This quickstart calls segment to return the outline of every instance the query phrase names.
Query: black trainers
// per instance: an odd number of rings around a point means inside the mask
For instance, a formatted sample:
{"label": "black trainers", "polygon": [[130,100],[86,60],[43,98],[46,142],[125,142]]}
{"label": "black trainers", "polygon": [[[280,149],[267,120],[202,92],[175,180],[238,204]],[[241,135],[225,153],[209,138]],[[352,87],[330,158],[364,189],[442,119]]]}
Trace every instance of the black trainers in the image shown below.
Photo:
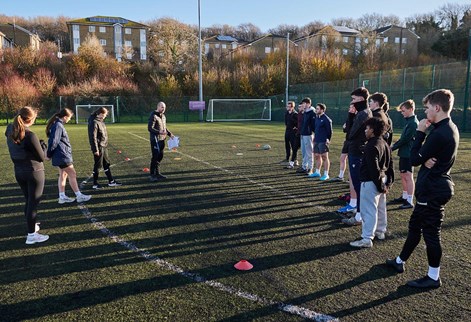
{"label": "black trainers", "polygon": [[108,186],[113,187],[120,186],[123,184],[115,180],[114,180],[110,182],[109,181]]}
{"label": "black trainers", "polygon": [[399,209],[411,209],[415,207],[410,203],[407,201],[405,201],[401,206],[400,204]]}
{"label": "black trainers", "polygon": [[399,273],[403,273],[404,271],[404,263],[399,264],[397,263],[395,258],[393,259],[388,259],[386,260],[386,264],[388,267],[392,267],[395,271]]}
{"label": "black trainers", "polygon": [[103,186],[99,184],[94,184],[92,187],[93,189],[98,190],[103,188]]}
{"label": "black trainers", "polygon": [[154,182],[158,181],[159,180],[156,175],[152,175],[149,177],[149,181]]}
{"label": "black trainers", "polygon": [[427,276],[424,277],[419,279],[408,281],[407,284],[408,286],[418,288],[436,288],[440,287],[442,283],[439,277],[438,280],[434,280],[427,275]]}
{"label": "black trainers", "polygon": [[399,203],[403,204],[407,202],[407,199],[402,198],[402,196],[398,198],[396,198],[394,199],[389,202],[389,203],[393,204],[394,203]]}

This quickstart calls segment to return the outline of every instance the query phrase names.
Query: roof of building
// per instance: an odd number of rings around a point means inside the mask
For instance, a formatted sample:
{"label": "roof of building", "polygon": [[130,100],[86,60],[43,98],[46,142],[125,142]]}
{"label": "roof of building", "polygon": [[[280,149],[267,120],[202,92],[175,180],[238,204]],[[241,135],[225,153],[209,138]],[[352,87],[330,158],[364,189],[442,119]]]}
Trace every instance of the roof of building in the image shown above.
{"label": "roof of building", "polygon": [[390,25],[388,26],[382,27],[375,30],[374,31],[379,34],[381,34],[390,29],[394,27],[406,30],[413,34],[414,35],[419,39],[420,39],[420,35],[419,37],[416,33],[409,29],[404,27],[392,25]]}
{"label": "roof of building", "polygon": [[8,23],[6,24],[0,24],[0,27],[6,28],[4,27],[13,28],[16,30],[19,30],[25,33],[26,33],[31,36],[37,36],[36,34],[16,24]]}
{"label": "roof of building", "polygon": [[220,41],[224,41],[235,42],[239,41],[237,39],[231,36],[222,35],[218,35],[217,37],[216,35],[216,39]]}
{"label": "roof of building", "polygon": [[107,25],[111,26],[116,24],[120,24],[124,27],[149,27],[143,24],[126,19],[121,17],[103,16],[94,16],[92,17],[82,18],[74,20],[68,21],[67,20],[67,24],[73,24],[96,25],[101,25],[105,26]]}
{"label": "roof of building", "polygon": [[344,26],[331,26],[332,28],[340,33],[347,33],[358,34],[359,32],[360,31]]}

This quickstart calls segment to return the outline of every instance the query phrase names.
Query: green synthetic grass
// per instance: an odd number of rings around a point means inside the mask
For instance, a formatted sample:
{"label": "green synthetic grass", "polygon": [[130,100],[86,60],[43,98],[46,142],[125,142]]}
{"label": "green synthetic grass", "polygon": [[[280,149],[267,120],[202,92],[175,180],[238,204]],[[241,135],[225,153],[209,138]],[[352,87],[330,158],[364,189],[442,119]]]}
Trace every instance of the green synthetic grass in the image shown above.
{"label": "green synthetic grass", "polygon": [[[441,274],[444,285],[435,291],[419,292],[404,286],[406,281],[423,276],[428,271],[423,241],[407,263],[405,274],[396,275],[383,265],[386,258],[396,256],[403,244],[411,211],[388,207],[388,235],[385,241],[375,243],[372,249],[355,250],[347,244],[360,235],[361,227],[343,227],[334,211],[344,204],[336,198],[348,190],[346,183],[321,182],[296,175],[277,164],[284,156],[283,125],[279,123],[211,123],[172,124],[168,126],[182,141],[178,152],[166,152],[161,170],[169,177],[167,181],[151,183],[142,169],[149,166],[150,153],[146,124],[108,124],[113,174],[124,186],[93,191],[88,181],[83,192],[93,194],[92,200],[86,204],[92,217],[122,239],[153,255],[190,272],[266,299],[295,305],[347,321],[426,321],[437,320],[456,321],[469,319],[471,256],[471,228],[469,191],[471,175],[468,161],[471,156],[470,136],[462,137],[458,159],[452,171],[457,194],[447,207],[443,233],[444,254]],[[57,205],[57,170],[47,163],[45,192],[39,211],[42,232],[50,234],[50,240],[40,245],[25,246],[25,221],[23,215],[23,200],[13,174],[13,167],[3,140],[0,151],[0,303],[0,321],[37,320],[215,321],[249,320],[272,321],[298,321],[301,317],[282,312],[273,306],[257,303],[194,281],[147,260],[104,235],[75,204]],[[85,125],[66,125],[73,146],[74,162],[80,182],[89,177],[93,164]],[[331,177],[338,174],[338,159],[344,135],[336,129],[331,147]],[[241,259],[248,259],[255,267],[250,271],[237,271],[232,266]],[[397,181],[389,198],[397,197],[402,189],[398,173]],[[32,129],[43,138],[44,126],[38,125]],[[272,150],[260,150],[264,144],[271,144]]]}

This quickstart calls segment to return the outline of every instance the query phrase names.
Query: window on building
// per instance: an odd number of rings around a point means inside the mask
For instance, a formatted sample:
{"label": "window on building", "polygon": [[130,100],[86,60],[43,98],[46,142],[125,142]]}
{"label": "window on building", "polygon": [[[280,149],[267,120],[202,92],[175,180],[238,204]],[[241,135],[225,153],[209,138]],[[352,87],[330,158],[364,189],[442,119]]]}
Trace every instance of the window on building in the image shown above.
{"label": "window on building", "polygon": [[147,58],[146,59],[146,54],[144,53],[143,52],[140,56],[141,60],[146,60]]}
{"label": "window on building", "polygon": [[407,38],[402,38],[402,42],[403,44],[407,44]]}
{"label": "window on building", "polygon": [[361,42],[361,38],[357,37],[355,39],[355,43],[358,44]]}
{"label": "window on building", "polygon": [[99,32],[102,33],[106,33],[106,27],[99,27]]}
{"label": "window on building", "polygon": [[343,38],[343,42],[346,43],[350,42],[349,41],[349,37],[344,36]]}
{"label": "window on building", "polygon": [[219,48],[220,46],[220,44],[215,44],[215,48]]}
{"label": "window on building", "polygon": [[95,32],[95,26],[89,26],[89,32]]}
{"label": "window on building", "polygon": [[205,47],[205,54],[208,54],[209,52],[209,44],[205,44],[204,49]]}
{"label": "window on building", "polygon": [[125,34],[131,34],[131,28],[125,28]]}
{"label": "window on building", "polygon": [[384,41],[382,42],[387,43],[388,43],[389,39],[388,37],[384,37]]}
{"label": "window on building", "polygon": [[232,43],[232,49],[236,49],[237,47],[237,43]]}
{"label": "window on building", "polygon": [[364,43],[367,44],[368,44],[369,40],[368,38],[364,38]]}
{"label": "window on building", "polygon": [[395,43],[398,44],[400,43],[400,37],[395,37]]}
{"label": "window on building", "polygon": [[267,54],[271,53],[271,47],[265,47],[265,53]]}
{"label": "window on building", "polygon": [[227,49],[227,45],[225,44],[223,44],[221,45],[222,49]]}
{"label": "window on building", "polygon": [[375,42],[376,47],[380,47],[380,39],[376,39]]}
{"label": "window on building", "polygon": [[105,46],[106,46],[106,39],[101,39],[99,40],[100,44],[100,45]]}
{"label": "window on building", "polygon": [[406,49],[402,49],[401,52],[401,54],[406,54]]}
{"label": "window on building", "polygon": [[126,53],[127,60],[128,59],[132,59],[132,53]]}
{"label": "window on building", "polygon": [[125,42],[125,46],[128,47],[132,47],[132,41],[130,41],[126,40]]}
{"label": "window on building", "polygon": [[348,49],[343,49],[342,52],[343,55],[348,55]]}
{"label": "window on building", "polygon": [[72,29],[74,30],[72,31],[79,31],[79,25],[73,25]]}
{"label": "window on building", "polygon": [[81,39],[77,38],[72,39],[74,40],[74,44],[80,45],[78,44],[80,44],[80,40]]}

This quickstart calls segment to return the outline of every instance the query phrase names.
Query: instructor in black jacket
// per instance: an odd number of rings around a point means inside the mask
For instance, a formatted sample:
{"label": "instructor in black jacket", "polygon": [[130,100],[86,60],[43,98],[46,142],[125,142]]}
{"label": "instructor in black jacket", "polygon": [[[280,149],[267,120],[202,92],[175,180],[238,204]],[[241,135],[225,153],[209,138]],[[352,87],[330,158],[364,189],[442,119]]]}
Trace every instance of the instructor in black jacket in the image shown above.
{"label": "instructor in black jacket", "polygon": [[[402,274],[404,270],[404,265],[420,241],[422,233],[426,245],[429,268],[426,277],[410,281],[406,285],[419,288],[437,288],[441,286],[441,281],[439,277],[442,252],[440,236],[444,213],[444,208],[454,193],[453,184],[450,172],[457,155],[459,140],[459,133],[457,127],[451,120],[450,115],[454,101],[454,96],[451,91],[444,89],[439,89],[428,94],[423,100],[425,108],[426,118],[419,122],[414,143],[411,150],[411,162],[413,166],[422,165],[417,176],[415,193],[416,205],[409,222],[409,232],[401,253],[396,259],[387,259],[386,264]],[[425,132],[430,125],[432,125],[430,133],[426,136]]]}

